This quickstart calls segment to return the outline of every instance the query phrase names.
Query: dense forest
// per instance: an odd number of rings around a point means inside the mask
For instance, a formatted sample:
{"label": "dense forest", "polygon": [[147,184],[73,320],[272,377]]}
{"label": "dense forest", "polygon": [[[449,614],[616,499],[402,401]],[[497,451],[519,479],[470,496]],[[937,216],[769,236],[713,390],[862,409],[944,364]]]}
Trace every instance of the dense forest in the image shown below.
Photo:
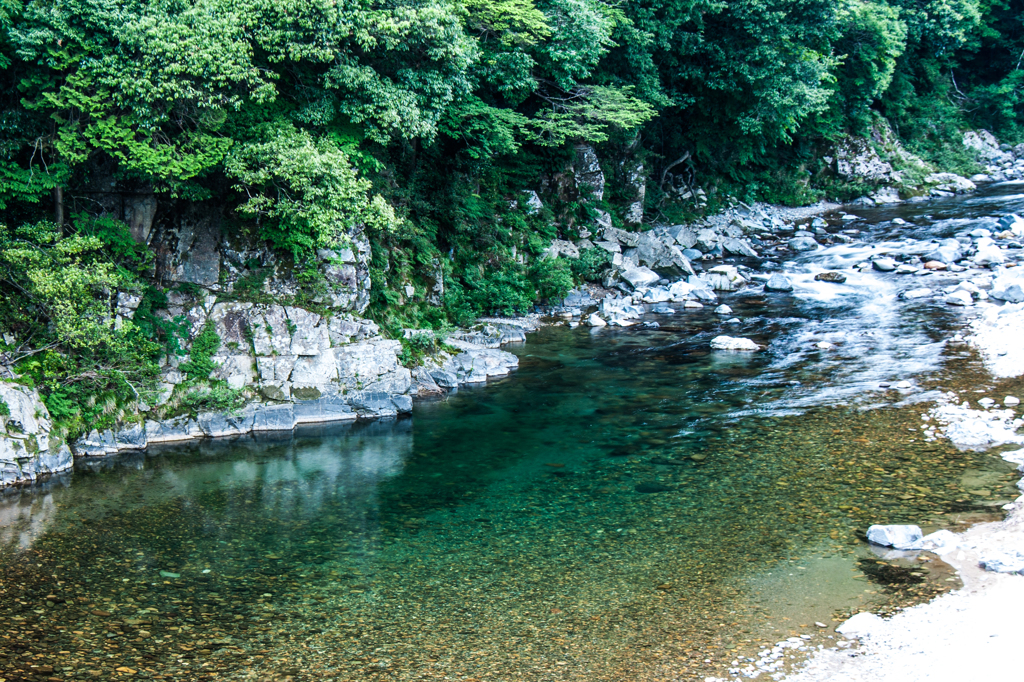
{"label": "dense forest", "polygon": [[[82,395],[136,396],[155,373],[155,358],[178,345],[178,321],[153,313],[166,306],[167,288],[153,279],[153,254],[125,215],[124,201],[146,200],[158,222],[191,206],[216,204],[236,231],[261,240],[290,264],[305,290],[316,292],[323,249],[343,248],[357,231],[372,245],[370,315],[387,330],[465,324],[481,313],[517,313],[598,273],[604,264],[598,251],[570,263],[538,258],[554,238],[577,239],[600,211],[625,228],[690,220],[736,199],[799,204],[826,197],[853,198],[871,189],[832,175],[823,159],[834,142],[849,135],[867,137],[884,121],[908,149],[941,170],[968,173],[977,169],[960,141],[964,130],[986,128],[1011,145],[1024,140],[1024,2],[1006,0],[243,0],[0,0],[0,211],[0,325],[4,332],[5,361],[44,387],[52,413],[80,414]],[[608,186],[598,193],[565,180],[581,144],[594,148]],[[111,311],[118,290],[136,290],[143,299],[132,320],[112,324]],[[265,296],[257,263],[246,281],[253,297]],[[431,297],[429,281],[444,278],[443,295]],[[192,372],[201,373],[202,354],[193,351]]]}

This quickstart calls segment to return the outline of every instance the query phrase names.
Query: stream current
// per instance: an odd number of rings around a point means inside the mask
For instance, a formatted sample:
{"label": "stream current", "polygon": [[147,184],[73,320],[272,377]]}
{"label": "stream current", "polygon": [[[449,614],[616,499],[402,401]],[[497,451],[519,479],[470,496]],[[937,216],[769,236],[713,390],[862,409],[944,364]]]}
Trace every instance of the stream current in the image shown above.
{"label": "stream current", "polygon": [[[1003,184],[966,198],[857,211],[864,219],[829,229],[860,229],[854,241],[798,256],[780,266],[795,285],[793,294],[765,294],[760,288],[721,297],[742,321],[730,324],[707,308],[657,317],[659,329],[542,328],[516,349],[521,367],[511,377],[416,405],[412,419],[297,430],[294,434],[197,442],[78,464],[73,473],[0,497],[0,679],[15,680],[127,679],[380,680],[673,680],[725,676],[767,645],[802,634],[810,646],[832,644],[833,626],[853,611],[912,603],[959,585],[941,563],[875,555],[862,539],[870,523],[918,523],[927,531],[991,519],[1016,492],[1014,470],[993,454],[964,452],[923,437],[920,404],[938,388],[972,390],[987,379],[965,346],[947,342],[963,325],[961,313],[933,299],[901,300],[899,291],[956,283],[951,274],[903,275],[845,269],[877,252],[908,253],[1024,208],[1024,186]],[[710,339],[720,334],[753,338],[767,349],[757,354],[708,350]],[[846,284],[814,281],[815,273],[842,267]],[[879,389],[880,381],[914,383],[910,391]]]}

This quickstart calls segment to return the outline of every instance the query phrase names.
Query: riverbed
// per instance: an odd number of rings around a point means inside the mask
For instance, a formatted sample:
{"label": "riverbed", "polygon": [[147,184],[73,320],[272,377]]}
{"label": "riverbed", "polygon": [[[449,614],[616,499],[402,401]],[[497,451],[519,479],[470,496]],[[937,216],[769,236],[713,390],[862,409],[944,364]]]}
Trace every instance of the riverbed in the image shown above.
{"label": "riverbed", "polygon": [[[960,585],[942,562],[888,559],[868,547],[862,535],[871,523],[918,523],[927,531],[995,519],[1017,492],[1015,470],[993,453],[961,451],[924,433],[921,414],[941,391],[995,388],[969,347],[950,341],[964,326],[963,312],[937,300],[900,298],[900,291],[958,281],[952,274],[907,275],[847,269],[882,248],[896,253],[1024,208],[1024,196],[1011,184],[963,198],[857,212],[861,220],[832,224],[847,240],[779,264],[796,288],[789,294],[765,293],[758,287],[723,296],[739,323],[706,309],[644,317],[658,328],[543,327],[517,348],[521,368],[508,378],[416,405],[412,419],[320,427],[282,436],[211,440],[78,464],[74,472],[39,486],[6,492],[0,519],[0,678],[21,679],[610,680],[702,679],[720,675],[779,639],[798,638],[811,647],[835,642],[834,625],[866,607],[884,611],[929,598]],[[709,340],[721,334],[751,338],[766,348],[757,354],[710,350]],[[814,280],[816,273],[841,267],[849,276],[843,285]]]}

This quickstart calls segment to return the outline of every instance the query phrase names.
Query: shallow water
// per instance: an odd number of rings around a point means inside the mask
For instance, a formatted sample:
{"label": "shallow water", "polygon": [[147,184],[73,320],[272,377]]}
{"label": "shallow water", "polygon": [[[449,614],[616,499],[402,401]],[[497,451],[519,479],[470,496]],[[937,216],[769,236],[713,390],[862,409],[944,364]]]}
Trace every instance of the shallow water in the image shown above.
{"label": "shallow water", "polygon": [[[943,569],[917,570],[915,561],[879,560],[861,540],[869,523],[915,522],[929,530],[992,517],[1015,492],[1013,470],[991,454],[962,452],[921,438],[920,408],[894,406],[908,396],[878,389],[879,380],[911,379],[926,390],[951,355],[944,342],[961,323],[955,311],[895,297],[905,280],[869,272],[830,290],[812,279],[845,245],[782,266],[798,285],[794,294],[725,296],[743,322],[731,326],[709,310],[657,317],[659,330],[542,329],[517,349],[522,366],[512,377],[416,406],[412,419],[304,430],[284,438],[249,438],[167,447],[81,466],[42,487],[11,492],[0,508],[0,678],[20,679],[372,679],[607,680],[704,679],[779,639],[803,633],[826,645],[836,618],[859,608],[914,601],[956,585]],[[900,208],[900,215],[947,228],[950,219],[977,221],[1003,210],[999,199],[973,199]],[[757,354],[708,351],[708,340],[719,333],[753,337],[769,348]],[[895,215],[875,210],[863,228],[881,235]],[[822,339],[838,344],[829,353],[813,347]]]}

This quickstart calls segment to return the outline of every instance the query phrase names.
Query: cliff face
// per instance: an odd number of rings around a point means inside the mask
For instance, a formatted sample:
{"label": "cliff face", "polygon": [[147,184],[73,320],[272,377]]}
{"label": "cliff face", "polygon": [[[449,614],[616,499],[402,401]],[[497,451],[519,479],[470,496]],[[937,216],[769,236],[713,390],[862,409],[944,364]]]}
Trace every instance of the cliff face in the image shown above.
{"label": "cliff face", "polygon": [[0,382],[0,485],[8,485],[36,480],[41,476],[66,470],[72,466],[72,453],[62,439],[51,435],[51,421],[48,411],[35,391],[21,386]]}

